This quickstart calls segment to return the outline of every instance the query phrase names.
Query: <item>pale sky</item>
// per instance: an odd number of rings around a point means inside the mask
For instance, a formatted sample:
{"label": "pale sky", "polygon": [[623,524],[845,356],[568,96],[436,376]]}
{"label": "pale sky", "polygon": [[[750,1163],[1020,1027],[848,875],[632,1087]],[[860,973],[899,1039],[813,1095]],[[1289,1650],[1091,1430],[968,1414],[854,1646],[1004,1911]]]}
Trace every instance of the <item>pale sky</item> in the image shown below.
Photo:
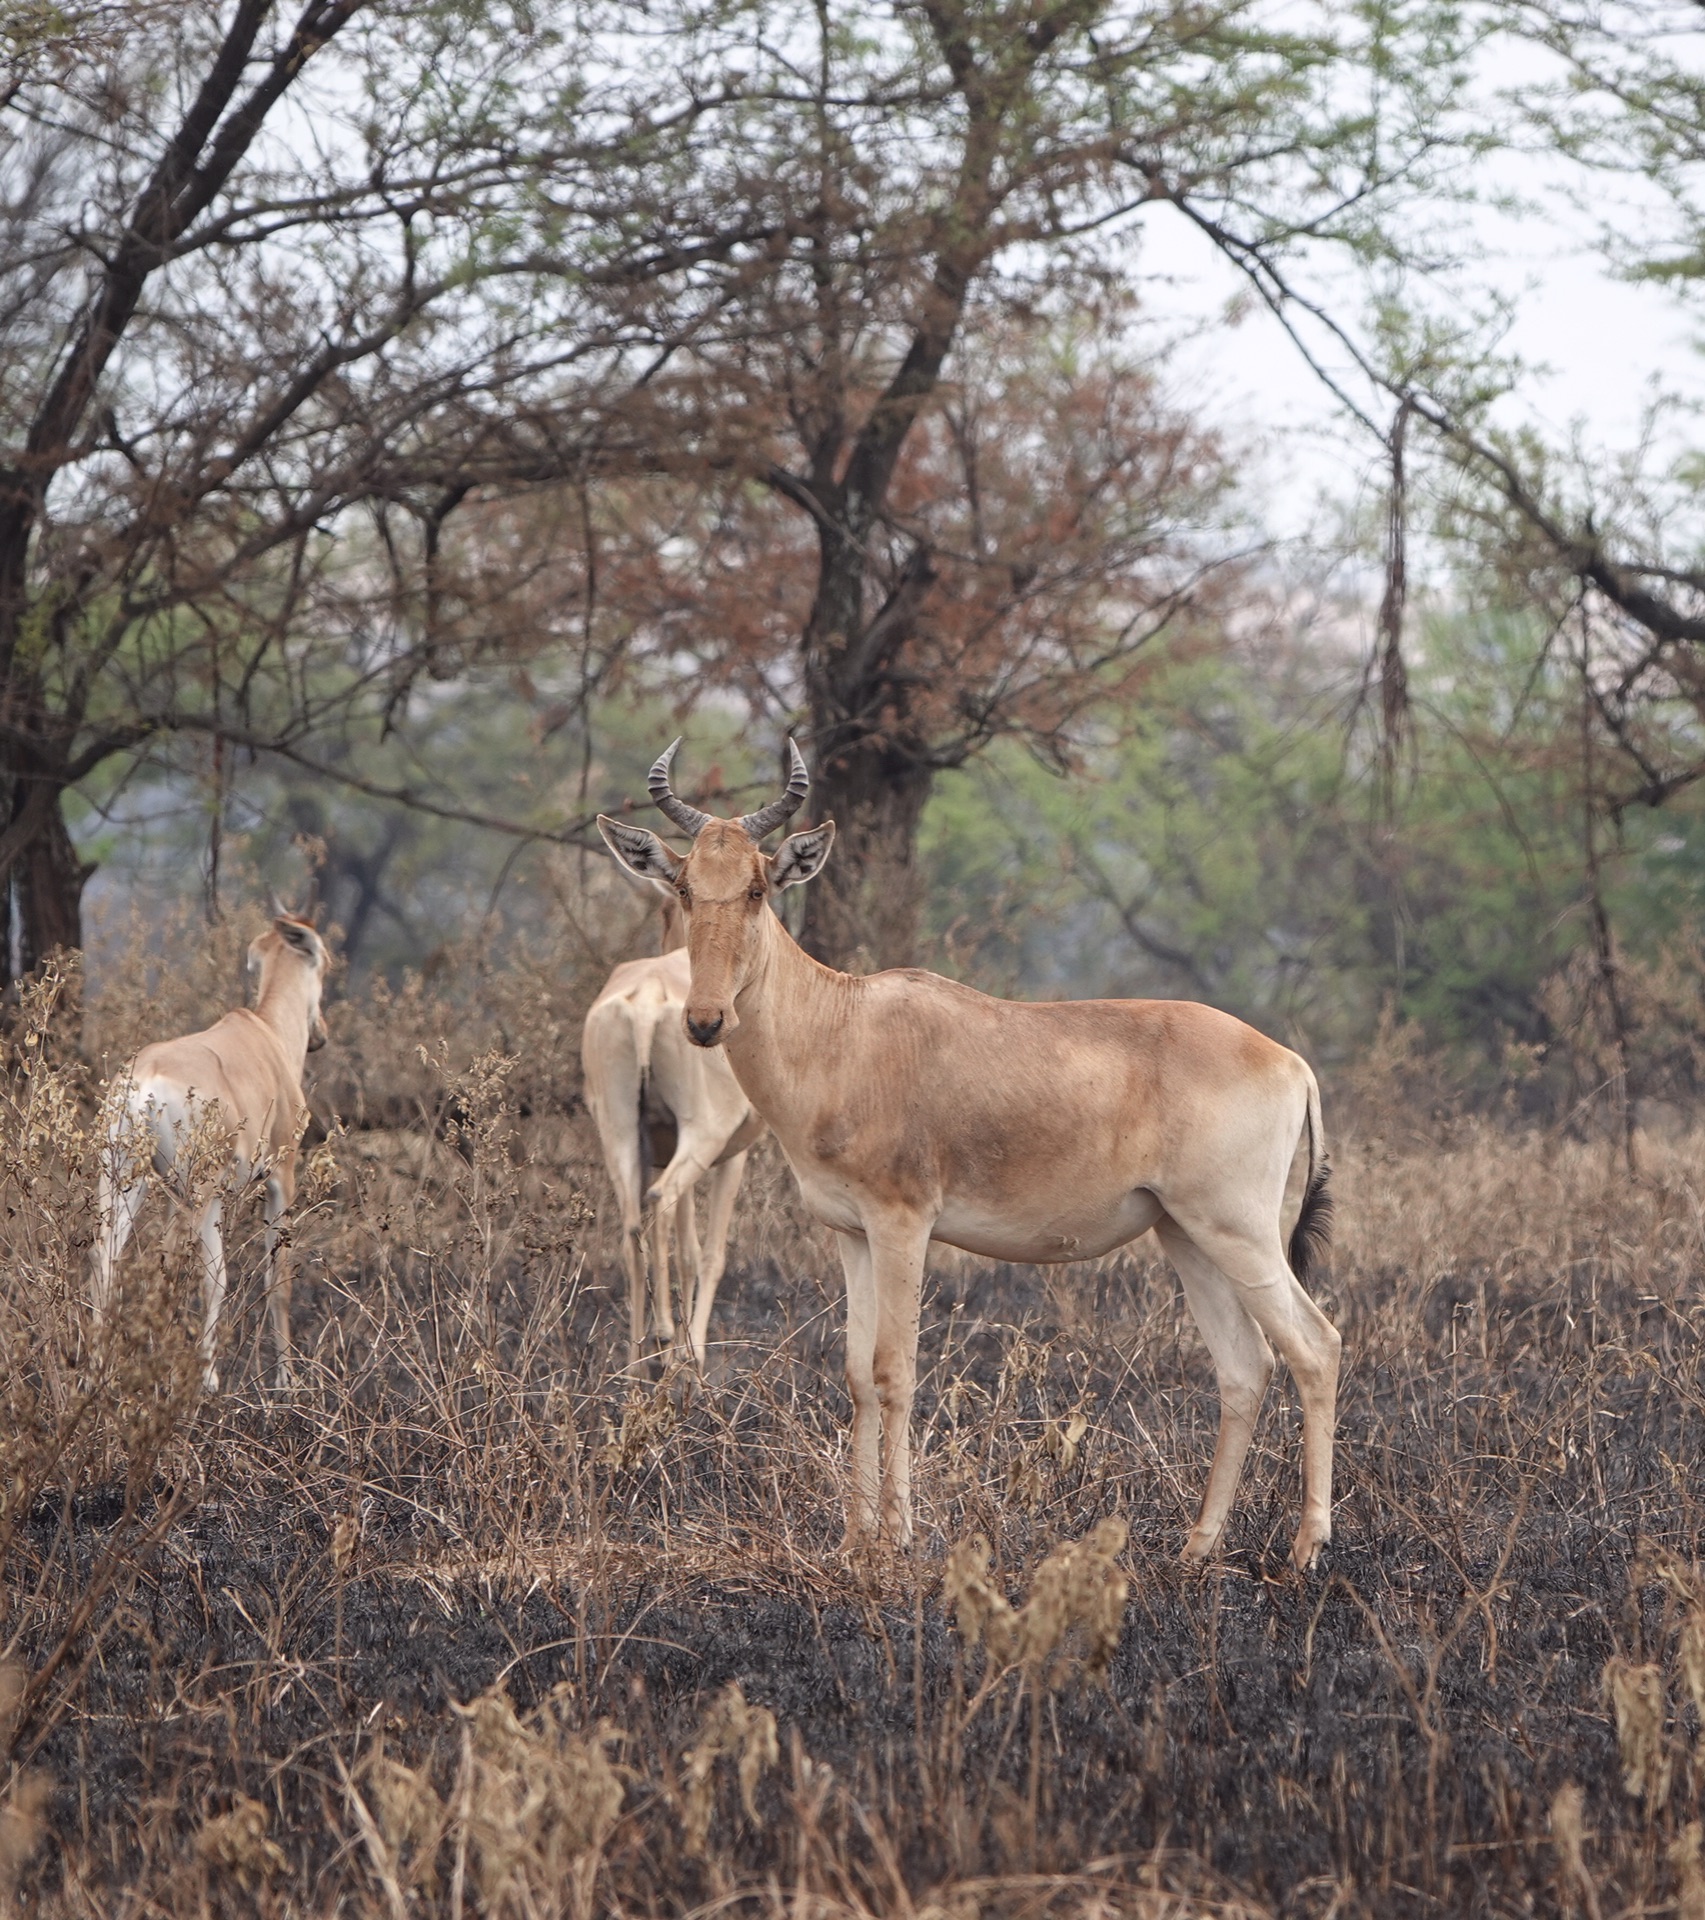
{"label": "pale sky", "polygon": [[[1675,397],[1661,409],[1652,460],[1660,464],[1705,442],[1705,357],[1695,344],[1705,332],[1671,292],[1619,280],[1557,215],[1537,212],[1515,219],[1486,209],[1467,215],[1481,256],[1471,274],[1515,303],[1506,346],[1534,369],[1499,406],[1500,425],[1532,425],[1553,445],[1565,445],[1577,430],[1584,445],[1606,460],[1637,445],[1648,409],[1659,392]],[[1234,330],[1222,325],[1228,304],[1248,287],[1243,278],[1185,219],[1160,211],[1144,223],[1140,260],[1144,278],[1154,277],[1148,305],[1163,334],[1178,339],[1172,358],[1174,397],[1227,428],[1233,441],[1258,440],[1264,452],[1259,486],[1273,531],[1292,536],[1307,531],[1322,493],[1344,500],[1368,484],[1383,486],[1383,471],[1363,429],[1347,419],[1272,316],[1256,305]],[[1360,302],[1347,278],[1336,287],[1335,309],[1354,317]],[[1390,402],[1370,402],[1375,418],[1389,418]],[[1361,400],[1367,392],[1346,369],[1346,384]]]}

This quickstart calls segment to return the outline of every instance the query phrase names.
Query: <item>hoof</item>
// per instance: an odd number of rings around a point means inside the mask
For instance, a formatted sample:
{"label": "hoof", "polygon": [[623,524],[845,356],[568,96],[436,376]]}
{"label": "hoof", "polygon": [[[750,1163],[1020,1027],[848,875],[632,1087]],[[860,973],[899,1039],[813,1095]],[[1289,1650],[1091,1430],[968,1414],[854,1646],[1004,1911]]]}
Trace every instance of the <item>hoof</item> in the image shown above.
{"label": "hoof", "polygon": [[1304,1535],[1299,1533],[1290,1555],[1291,1564],[1300,1573],[1307,1574],[1320,1571],[1330,1542],[1330,1534]]}

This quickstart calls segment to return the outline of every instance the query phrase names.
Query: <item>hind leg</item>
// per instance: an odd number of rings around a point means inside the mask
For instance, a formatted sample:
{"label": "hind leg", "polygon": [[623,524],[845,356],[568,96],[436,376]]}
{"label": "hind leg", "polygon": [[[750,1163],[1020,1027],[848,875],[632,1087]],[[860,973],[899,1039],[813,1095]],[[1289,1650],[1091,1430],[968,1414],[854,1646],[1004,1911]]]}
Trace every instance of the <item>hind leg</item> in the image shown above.
{"label": "hind leg", "polygon": [[637,1131],[631,1134],[605,1136],[606,1163],[617,1198],[620,1233],[620,1256],[626,1287],[628,1315],[628,1365],[635,1368],[643,1357],[646,1328],[647,1259],[644,1243],[645,1225],[640,1197],[641,1171]]}
{"label": "hind leg", "polygon": [[1191,1563],[1208,1559],[1218,1547],[1233,1504],[1257,1418],[1275,1363],[1265,1335],[1246,1310],[1236,1288],[1168,1216],[1156,1222],[1156,1235],[1179,1275],[1188,1304],[1213,1361],[1219,1400],[1219,1426],[1215,1453],[1199,1515],[1184,1548],[1182,1558]]}
{"label": "hind leg", "polygon": [[219,1325],[226,1289],[226,1268],[222,1238],[223,1195],[217,1192],[204,1204],[196,1229],[203,1271],[204,1321],[199,1345],[203,1369],[203,1385],[208,1392],[217,1392],[220,1382],[215,1358]]}
{"label": "hind leg", "polygon": [[623,1230],[621,1253],[628,1294],[628,1364],[630,1368],[637,1366],[644,1356],[647,1318],[647,1263],[643,1223],[637,1222]]}
{"label": "hind leg", "polygon": [[92,1323],[97,1336],[103,1330],[111,1308],[114,1281],[120,1259],[131,1236],[145,1196],[146,1177],[141,1174],[124,1183],[114,1170],[103,1166],[99,1179],[98,1210],[99,1227],[94,1252],[89,1291]]}
{"label": "hind leg", "polygon": [[654,1205],[650,1232],[651,1252],[651,1325],[659,1348],[666,1348],[674,1343],[676,1332],[672,1293],[671,1255],[679,1204],[670,1200]]}
{"label": "hind leg", "polygon": [[281,1157],[265,1184],[265,1246],[268,1281],[268,1307],[275,1345],[275,1388],[282,1393],[294,1387],[290,1317],[292,1277],[290,1248],[280,1222],[293,1201],[295,1187],[294,1153]]}
{"label": "hind leg", "polygon": [[691,1353],[691,1326],[696,1297],[697,1282],[702,1263],[696,1192],[690,1185],[682,1194],[677,1211],[674,1240],[680,1315],[677,1335]]}
{"label": "hind leg", "polygon": [[1290,1557],[1300,1569],[1310,1568],[1330,1538],[1336,1398],[1342,1342],[1336,1328],[1296,1280],[1277,1238],[1277,1222],[1265,1232],[1181,1222],[1194,1244],[1232,1284],[1242,1307],[1289,1367],[1295,1379],[1303,1412],[1303,1513]]}

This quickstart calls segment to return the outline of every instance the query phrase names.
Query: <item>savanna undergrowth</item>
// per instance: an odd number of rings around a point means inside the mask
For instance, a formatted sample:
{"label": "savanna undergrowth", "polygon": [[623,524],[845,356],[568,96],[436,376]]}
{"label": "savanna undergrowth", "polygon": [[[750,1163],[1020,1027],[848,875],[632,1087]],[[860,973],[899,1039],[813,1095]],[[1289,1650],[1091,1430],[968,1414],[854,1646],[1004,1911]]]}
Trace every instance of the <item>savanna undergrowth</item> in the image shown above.
{"label": "savanna undergrowth", "polygon": [[0,1898],[43,1914],[616,1915],[732,1910],[811,1916],[1704,1912],[1705,1622],[1701,1496],[1705,1139],[1648,1143],[1636,1184],[1604,1144],[1419,1111],[1396,1077],[1326,1103],[1337,1166],[1339,1237],[1321,1297],[1346,1334],[1334,1546],[1314,1577],[1288,1570],[1300,1452],[1295,1396],[1279,1381],[1264,1414],[1224,1557],[1204,1574],[1177,1565],[1215,1440],[1212,1374],[1170,1271],[1146,1243],[1090,1267],[1021,1270],[942,1253],[925,1296],[915,1553],[846,1557],[838,1547],[846,1447],[838,1266],[771,1149],[754,1156],[705,1373],[628,1374],[610,1207],[575,1079],[582,978],[521,961],[456,994],[427,980],[334,1007],[293,1231],[298,1389],[267,1389],[258,1195],[231,1202],[232,1294],[217,1397],[200,1394],[192,1261],[160,1193],[146,1207],[111,1337],[94,1340],[84,1306],[100,1082],[141,1038],[194,1025],[228,1003],[241,928],[204,968],[138,969],[83,1008],[73,972],[35,982],[8,1027],[0,1101],[0,1707]]}

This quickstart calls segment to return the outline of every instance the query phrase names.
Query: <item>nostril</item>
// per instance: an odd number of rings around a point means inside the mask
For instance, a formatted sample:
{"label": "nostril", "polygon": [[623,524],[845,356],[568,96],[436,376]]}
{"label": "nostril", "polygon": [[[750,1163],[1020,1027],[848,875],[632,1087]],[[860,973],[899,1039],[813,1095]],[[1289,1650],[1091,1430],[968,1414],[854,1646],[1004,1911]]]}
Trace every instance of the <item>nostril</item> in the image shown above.
{"label": "nostril", "polygon": [[723,1024],[723,1016],[719,1013],[707,1019],[689,1015],[687,1022],[690,1037],[699,1045],[709,1045],[721,1031]]}

